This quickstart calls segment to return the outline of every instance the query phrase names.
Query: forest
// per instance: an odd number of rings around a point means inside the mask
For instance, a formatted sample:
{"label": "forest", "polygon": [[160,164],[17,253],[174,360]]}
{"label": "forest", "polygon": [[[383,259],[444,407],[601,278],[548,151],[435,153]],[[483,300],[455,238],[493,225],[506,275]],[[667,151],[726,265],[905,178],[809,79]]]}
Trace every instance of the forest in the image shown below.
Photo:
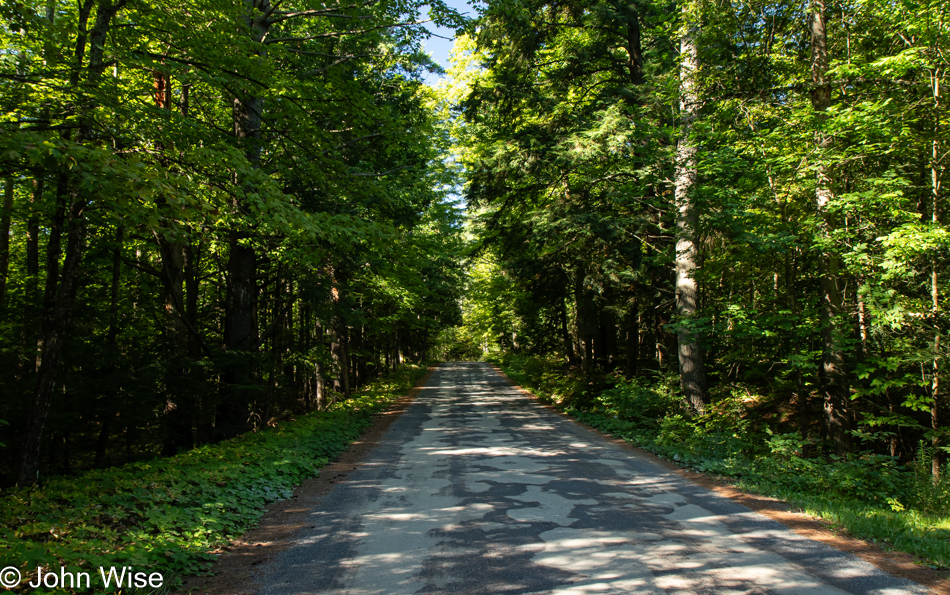
{"label": "forest", "polygon": [[941,3],[811,3],[758,2],[655,4],[590,3],[497,3],[484,14],[478,32],[460,42],[451,93],[458,98],[457,152],[466,172],[476,245],[457,348],[475,355],[494,351],[557,355],[578,370],[649,379],[672,372],[690,411],[701,415],[739,389],[751,409],[770,409],[769,419],[836,454],[867,449],[907,461],[924,452],[936,479],[947,445],[941,420],[948,410],[940,378],[947,352],[941,297],[946,288],[947,237],[942,184],[947,153],[947,113],[941,91],[947,71],[948,8]]}
{"label": "forest", "polygon": [[[448,332],[455,354],[496,360],[521,383],[597,427],[687,464],[783,495],[820,494],[870,509],[858,516],[921,515],[916,531],[947,543],[950,511],[946,382],[948,239],[945,174],[950,149],[946,98],[950,9],[945,2],[864,0],[624,2],[619,1],[489,2],[473,32],[459,38],[446,94],[456,107],[454,154],[464,170],[473,244],[461,327]],[[827,502],[816,506],[823,516],[843,518]]]}
{"label": "forest", "polygon": [[[699,469],[780,494],[807,493],[867,504],[938,545],[901,546],[943,566],[950,564],[950,400],[947,396],[948,325],[942,303],[950,282],[945,173],[950,147],[945,91],[950,63],[950,4],[936,0],[490,0],[472,3],[472,19],[439,1],[185,0],[170,7],[145,0],[22,0],[0,8],[0,488],[15,493],[54,478],[173,457],[272,428],[298,415],[331,409],[394,372],[440,360],[485,359],[586,423]],[[457,30],[451,68],[445,73],[423,49],[427,21]],[[445,74],[437,86],[424,83],[426,72]]]}
{"label": "forest", "polygon": [[[0,252],[0,384],[3,388],[0,486],[32,485],[38,478],[178,453],[266,426],[290,413],[321,408],[405,361],[421,362],[441,327],[458,321],[460,210],[445,200],[451,176],[439,157],[449,139],[430,106],[437,100],[420,75],[433,64],[420,49],[419,3],[377,2],[319,6],[306,3],[197,1],[169,7],[135,0],[3,3],[0,168],[4,186]],[[428,12],[445,24],[459,16],[442,5]]]}

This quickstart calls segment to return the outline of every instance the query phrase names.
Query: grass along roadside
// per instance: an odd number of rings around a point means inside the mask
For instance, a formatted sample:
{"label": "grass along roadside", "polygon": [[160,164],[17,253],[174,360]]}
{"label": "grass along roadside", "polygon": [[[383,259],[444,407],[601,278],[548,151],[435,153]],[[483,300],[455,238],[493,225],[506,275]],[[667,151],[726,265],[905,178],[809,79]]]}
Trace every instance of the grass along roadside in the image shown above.
{"label": "grass along roadside", "polygon": [[[345,401],[334,404],[329,410],[307,414],[273,428],[204,447],[169,458],[92,471],[76,477],[53,478],[37,489],[14,489],[0,497],[0,567],[17,567],[23,578],[19,588],[27,591],[26,582],[35,578],[37,568],[88,572],[96,586],[99,567],[129,567],[149,573],[161,572],[165,588],[177,586],[183,576],[203,573],[215,556],[214,552],[257,522],[268,503],[291,496],[294,487],[307,478],[317,476],[319,468],[348,448],[371,423],[371,417],[405,394],[427,372],[424,366],[404,366],[388,377],[375,382]],[[35,593],[72,591],[60,589],[40,590]]]}
{"label": "grass along roadside", "polygon": [[493,360],[514,382],[589,426],[697,471],[724,478],[741,490],[777,497],[860,538],[916,556],[920,562],[932,568],[950,569],[950,480],[947,472],[936,486],[931,480],[929,459],[902,466],[888,456],[858,452],[849,457],[804,456],[805,441],[796,433],[779,433],[746,419],[748,411],[735,400],[725,398],[710,404],[708,415],[693,418],[681,407],[682,399],[673,385],[659,378],[653,384],[620,381],[602,388],[584,378],[567,376],[558,363],[536,358],[505,357]]}

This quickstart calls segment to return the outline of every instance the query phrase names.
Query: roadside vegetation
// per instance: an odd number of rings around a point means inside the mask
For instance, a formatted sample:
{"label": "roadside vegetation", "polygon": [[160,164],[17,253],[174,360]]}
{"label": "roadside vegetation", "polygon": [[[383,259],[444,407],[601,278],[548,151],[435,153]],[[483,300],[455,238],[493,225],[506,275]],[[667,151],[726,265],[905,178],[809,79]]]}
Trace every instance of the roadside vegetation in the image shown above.
{"label": "roadside vegetation", "polygon": [[685,406],[674,376],[649,379],[595,378],[569,374],[557,359],[507,355],[488,358],[520,385],[584,423],[685,466],[726,480],[742,489],[778,497],[861,538],[917,556],[921,562],[936,568],[950,569],[950,482],[946,475],[934,482],[926,448],[920,448],[918,458],[903,464],[893,457],[866,451],[843,456],[824,450],[772,413],[768,399],[739,386],[722,387],[703,415],[696,415]]}
{"label": "roadside vegetation", "polygon": [[204,446],[176,456],[133,463],[111,469],[90,471],[81,475],[49,478],[42,487],[11,490],[0,498],[0,567],[17,566],[25,581],[34,579],[37,566],[56,572],[66,566],[68,572],[85,571],[95,574],[98,567],[129,567],[164,574],[166,587],[174,588],[184,576],[205,572],[219,549],[257,522],[269,503],[289,497],[304,479],[318,476],[319,469],[346,449],[371,422],[371,418],[406,392],[427,372],[424,366],[405,365],[384,379],[377,380],[352,396],[329,405],[326,411],[317,411],[218,444]]}
{"label": "roadside vegetation", "polygon": [[486,0],[474,30],[456,42],[454,67],[443,91],[458,107],[452,126],[457,160],[464,167],[473,250],[462,300],[463,324],[445,333],[446,352],[460,358],[503,358],[515,379],[589,423],[677,461],[789,499],[862,535],[914,553],[935,566],[950,566],[948,470],[950,402],[947,398],[950,262],[946,168],[950,137],[946,90],[950,85],[950,3],[931,1],[738,0],[726,4],[695,0],[620,3],[607,0]]}

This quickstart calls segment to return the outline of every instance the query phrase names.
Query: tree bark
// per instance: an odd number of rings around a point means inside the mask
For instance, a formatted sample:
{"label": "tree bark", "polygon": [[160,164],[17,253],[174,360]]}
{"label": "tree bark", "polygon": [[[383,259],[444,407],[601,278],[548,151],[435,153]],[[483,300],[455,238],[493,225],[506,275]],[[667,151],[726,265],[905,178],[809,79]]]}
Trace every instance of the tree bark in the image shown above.
{"label": "tree bark", "polygon": [[0,312],[4,311],[6,304],[7,282],[9,271],[9,238],[13,208],[14,186],[14,182],[12,176],[8,176],[5,181],[5,189],[2,204],[0,207]]}
{"label": "tree bark", "polygon": [[698,333],[688,327],[697,312],[699,293],[695,277],[698,267],[698,211],[694,198],[697,175],[697,150],[695,141],[691,136],[693,123],[698,115],[699,100],[696,79],[699,66],[694,24],[687,8],[683,8],[684,31],[681,37],[681,59],[679,77],[682,126],[677,145],[674,198],[677,210],[676,225],[677,236],[675,265],[676,271],[676,308],[680,319],[677,335],[680,382],[681,388],[688,403],[698,413],[704,413],[707,386],[703,350]]}
{"label": "tree bark", "polygon": [[[105,373],[108,378],[114,377],[119,354],[117,344],[119,320],[119,307],[122,254],[122,247],[124,240],[124,228],[120,226],[116,228],[115,243],[112,253],[112,260],[110,290],[108,345],[107,355],[109,362],[105,369]],[[104,467],[108,440],[115,413],[108,404],[99,413],[101,425],[97,443],[93,467],[98,468]]]}
{"label": "tree bark", "polygon": [[160,232],[158,240],[161,257],[161,277],[164,293],[164,319],[165,323],[164,350],[165,368],[164,373],[165,409],[163,454],[168,457],[175,454],[180,450],[193,447],[191,417],[186,405],[189,388],[182,383],[186,370],[184,364],[184,352],[188,347],[188,332],[185,322],[184,301],[184,250],[181,242],[169,239],[165,232]]}
{"label": "tree bark", "polygon": [[[257,256],[255,248],[247,241],[251,236],[236,223],[228,237],[227,285],[224,342],[226,351],[231,352],[224,376],[225,394],[220,417],[224,438],[244,431],[251,402],[250,394],[257,377],[253,356],[258,344],[257,303]],[[263,100],[247,89],[234,98],[232,108],[235,137],[242,146],[249,164],[254,169],[259,169],[261,154],[261,132]],[[253,42],[260,43],[269,31],[270,23],[267,16],[270,4],[266,1],[245,0],[246,20]],[[235,195],[232,205],[232,216],[240,220],[247,210],[241,195],[256,192],[248,180],[236,180],[242,187]]]}
{"label": "tree bark", "polygon": [[[939,481],[941,472],[942,456],[941,448],[939,411],[942,397],[940,384],[941,338],[938,274],[937,267],[931,269],[931,282],[932,318],[934,326],[931,393],[932,398],[931,415],[932,478],[935,483]],[[935,122],[931,158],[931,192],[932,196],[931,219],[934,229],[940,225],[940,199],[942,176],[942,171],[939,140],[940,136],[941,93],[939,73],[932,72],[932,90],[934,102]]]}
{"label": "tree bark", "polygon": [[634,5],[632,3],[627,5],[628,10],[632,13],[628,21],[626,45],[628,57],[627,66],[630,82],[634,85],[641,85],[644,83],[643,68],[643,60],[640,21],[638,11],[632,10]]}
{"label": "tree bark", "polygon": [[[184,363],[189,341],[184,309],[185,253],[181,230],[176,229],[174,222],[178,215],[163,196],[157,202],[160,219],[160,227],[155,233],[161,260],[160,276],[163,289],[164,313],[164,380],[165,404],[162,421],[163,431],[163,456],[170,456],[193,447],[191,413],[188,408],[190,385],[184,382],[186,367]],[[168,76],[157,70],[153,70],[153,93],[156,107],[167,112],[171,111],[171,82]],[[158,141],[154,147],[160,155],[168,148]],[[161,156],[159,160],[166,172],[169,166],[167,157]]]}
{"label": "tree bark", "polygon": [[[820,257],[820,316],[823,350],[819,381],[823,395],[826,439],[833,443],[840,453],[850,449],[850,423],[847,410],[850,392],[845,369],[845,359],[837,320],[841,309],[842,298],[838,286],[839,259],[832,249],[824,249]],[[828,207],[833,197],[832,188],[831,167],[822,159],[832,144],[832,138],[823,129],[822,125],[826,119],[825,113],[831,104],[831,87],[827,75],[829,61],[827,45],[825,0],[812,0],[810,20],[811,36],[811,71],[813,86],[811,93],[812,108],[817,113],[819,126],[816,141],[819,157],[815,198],[820,233],[826,240],[830,240],[833,223]]]}
{"label": "tree bark", "polygon": [[63,269],[56,294],[52,300],[52,306],[44,311],[37,350],[36,371],[34,386],[34,403],[25,440],[18,482],[20,486],[31,486],[37,481],[43,435],[61,362],[64,344],[68,337],[68,328],[79,280],[82,254],[84,250],[86,227],[84,219],[84,201],[74,200],[71,210],[67,239],[67,247]]}
{"label": "tree bark", "polygon": [[242,234],[233,231],[230,235],[230,248],[227,266],[227,288],[225,310],[224,348],[230,354],[225,367],[224,382],[225,395],[220,407],[216,425],[219,438],[233,437],[245,430],[251,401],[250,395],[256,376],[256,366],[252,356],[256,348],[258,334],[256,312],[257,299],[256,254],[253,248],[240,243]]}
{"label": "tree bark", "polygon": [[585,372],[592,370],[595,364],[595,356],[594,345],[597,328],[595,306],[594,301],[586,285],[586,266],[578,265],[575,271],[574,288],[578,342],[581,349],[582,367]]}
{"label": "tree bark", "polygon": [[316,319],[313,328],[315,338],[318,342],[319,347],[313,369],[313,387],[314,399],[317,410],[325,410],[327,405],[326,398],[325,372],[323,362],[323,358],[325,354],[325,341],[326,333],[321,321]]}
{"label": "tree bark", "polygon": [[358,388],[364,386],[367,382],[367,358],[365,354],[366,348],[365,329],[362,325],[356,328],[356,345],[354,349],[356,365],[356,385]]}
{"label": "tree bark", "polygon": [[27,223],[26,260],[26,270],[28,277],[28,288],[27,293],[32,304],[35,300],[38,283],[39,267],[39,210],[45,188],[45,179],[42,174],[38,174],[34,181],[29,217]]}
{"label": "tree bark", "polygon": [[566,301],[561,298],[560,319],[560,327],[564,349],[568,359],[568,364],[572,367],[577,367],[577,359],[574,347],[573,338],[568,327],[568,314]]}
{"label": "tree bark", "polygon": [[617,336],[617,325],[615,317],[612,312],[604,308],[598,308],[598,326],[596,356],[599,363],[605,370],[610,370],[615,362],[616,358]]}
{"label": "tree bark", "polygon": [[[28,353],[30,341],[35,341],[40,302],[39,281],[39,214],[45,188],[45,180],[43,172],[37,172],[36,176],[33,181],[33,189],[30,201],[26,230],[25,260],[26,274],[25,298],[26,302],[23,312],[21,331],[21,343],[24,355]],[[30,357],[22,357],[19,364],[21,376],[25,376],[30,362]]]}
{"label": "tree bark", "polygon": [[632,298],[627,315],[627,327],[624,374],[627,379],[631,379],[638,373],[639,363],[639,350],[640,336],[638,303],[636,298]]}
{"label": "tree bark", "polygon": [[333,387],[335,391],[342,394],[344,398],[348,398],[350,394],[350,379],[349,358],[346,343],[346,328],[341,319],[336,318],[333,325],[330,349],[331,355],[334,363],[335,373]]}

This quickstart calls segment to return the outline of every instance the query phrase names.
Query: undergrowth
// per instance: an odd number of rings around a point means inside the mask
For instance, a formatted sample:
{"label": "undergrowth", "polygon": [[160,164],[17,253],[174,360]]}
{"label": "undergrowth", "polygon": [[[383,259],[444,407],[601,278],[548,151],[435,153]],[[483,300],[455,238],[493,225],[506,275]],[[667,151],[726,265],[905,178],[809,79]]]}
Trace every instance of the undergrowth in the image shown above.
{"label": "undergrowth", "polygon": [[805,455],[807,443],[798,432],[778,432],[748,414],[749,394],[739,390],[718,397],[703,416],[692,416],[683,403],[674,378],[658,376],[649,382],[614,379],[610,382],[566,373],[560,362],[533,357],[523,358],[509,355],[495,361],[516,382],[589,426],[699,471],[731,479],[739,488],[783,499],[813,515],[832,522],[856,536],[917,556],[928,566],[950,568],[950,467],[935,485],[932,479],[927,448],[921,447],[917,461],[902,466],[892,457],[859,451],[846,457],[826,454]]}
{"label": "undergrowth", "polygon": [[[0,497],[0,567],[15,566],[24,576],[19,588],[23,591],[40,566],[46,571],[67,567],[68,572],[85,571],[96,577],[99,568],[130,566],[148,572],[162,572],[166,589],[180,583],[182,576],[204,573],[220,548],[258,521],[269,503],[289,497],[301,480],[318,475],[318,469],[343,451],[371,422],[371,417],[404,393],[425,373],[425,367],[405,366],[389,377],[372,384],[349,399],[335,404],[327,411],[314,412],[263,431],[245,434],[229,441],[203,447],[169,458],[88,472],[80,476],[53,478],[37,489],[14,489]],[[64,592],[37,588],[36,593]]]}

